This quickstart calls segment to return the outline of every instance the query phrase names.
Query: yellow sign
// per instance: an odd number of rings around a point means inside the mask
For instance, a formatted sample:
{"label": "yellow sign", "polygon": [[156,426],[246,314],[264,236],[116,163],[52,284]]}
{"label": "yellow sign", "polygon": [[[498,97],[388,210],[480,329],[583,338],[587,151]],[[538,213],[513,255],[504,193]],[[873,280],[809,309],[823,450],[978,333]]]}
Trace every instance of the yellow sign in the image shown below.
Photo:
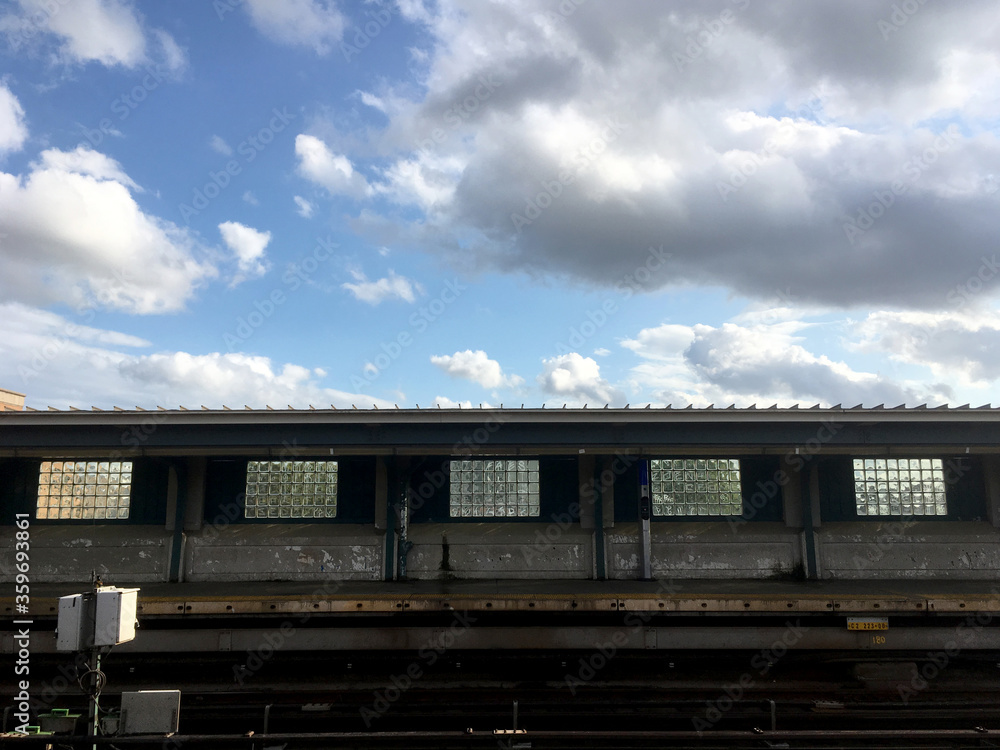
{"label": "yellow sign", "polygon": [[847,630],[861,631],[882,630],[888,630],[888,618],[847,618]]}

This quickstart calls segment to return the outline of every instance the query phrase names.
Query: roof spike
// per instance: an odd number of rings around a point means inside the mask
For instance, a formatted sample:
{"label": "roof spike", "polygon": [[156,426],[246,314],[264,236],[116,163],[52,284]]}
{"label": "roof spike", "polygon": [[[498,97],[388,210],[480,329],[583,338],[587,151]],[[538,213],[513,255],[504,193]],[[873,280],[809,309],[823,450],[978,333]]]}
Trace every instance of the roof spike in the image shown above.
{"label": "roof spike", "polygon": [[968,409],[969,409],[971,404],[967,403],[953,408],[957,410]]}
{"label": "roof spike", "polygon": [[991,409],[992,407],[991,403],[988,403],[974,408],[978,409]]}
{"label": "roof spike", "polygon": [[295,408],[289,404],[287,404],[286,407],[287,410],[295,410]]}
{"label": "roof spike", "polygon": [[311,404],[308,405],[309,409],[310,410],[316,410],[314,406]]}
{"label": "roof spike", "polygon": [[880,404],[879,404],[873,407],[870,407],[874,410],[879,409],[879,410],[884,409],[884,403]]}
{"label": "roof spike", "polygon": [[50,411],[60,411],[58,408],[50,406],[49,406],[46,408]]}
{"label": "roof spike", "polygon": [[34,412],[38,411],[38,409],[26,405],[24,408],[26,411],[30,411]]}
{"label": "roof spike", "polygon": [[603,408],[606,409],[608,409],[610,404],[606,403]]}
{"label": "roof spike", "polygon": [[373,402],[373,406],[375,410],[378,410],[378,408],[377,404],[374,404]]}
{"label": "roof spike", "polygon": [[749,410],[756,410],[756,403],[754,403],[745,408],[747,408]]}
{"label": "roof spike", "polygon": [[629,409],[629,403],[626,403],[624,407],[622,408],[626,409]]}
{"label": "roof spike", "polygon": [[713,403],[711,404],[704,408],[709,409],[714,409],[714,403]]}
{"label": "roof spike", "polygon": [[249,405],[245,405],[244,408],[246,410],[250,410],[252,411],[251,407]]}
{"label": "roof spike", "polygon": [[[587,405],[589,404],[585,403],[582,408],[585,409],[589,406]],[[565,404],[564,407],[565,409]]]}
{"label": "roof spike", "polygon": [[822,404],[818,403],[813,406],[809,408],[812,410],[816,410],[821,409],[821,405]]}
{"label": "roof spike", "polygon": [[735,403],[733,403],[729,406],[725,408],[732,410],[736,408],[735,405]]}
{"label": "roof spike", "polygon": [[894,407],[890,407],[894,410],[905,409],[906,407],[905,403],[904,403]]}
{"label": "roof spike", "polygon": [[912,409],[926,409],[927,407],[927,403],[924,403],[913,407],[910,408]]}
{"label": "roof spike", "polygon": [[[787,408],[792,409],[799,409],[799,405],[800,404],[796,403]],[[775,408],[777,408],[777,405],[775,405]]]}
{"label": "roof spike", "polygon": [[331,409],[333,410],[337,410],[337,407],[333,404],[331,404]]}
{"label": "roof spike", "polygon": [[662,408],[667,409],[673,410],[672,409],[672,403],[668,403],[667,405]]}
{"label": "roof spike", "polygon": [[201,405],[201,409],[204,410],[209,410],[209,408],[207,406],[203,405]]}
{"label": "roof spike", "polygon": [[74,411],[80,411],[82,410],[77,407],[73,406],[69,406],[69,410]]}
{"label": "roof spike", "polygon": [[843,408],[841,403],[839,403],[830,407],[830,410],[841,409]]}
{"label": "roof spike", "polygon": [[863,403],[860,403],[853,407],[851,407],[851,410],[863,409]]}
{"label": "roof spike", "polygon": [[157,405],[157,410],[162,411],[166,411],[166,409],[164,407]]}
{"label": "roof spike", "polygon": [[92,411],[97,412],[104,411],[98,407],[94,406],[92,406],[91,409]]}
{"label": "roof spike", "polygon": [[651,402],[647,404],[646,407],[643,408],[647,409],[651,409]]}
{"label": "roof spike", "polygon": [[227,411],[231,411],[232,409],[224,404],[222,405],[222,409]]}
{"label": "roof spike", "polygon": [[352,403],[352,408],[356,410],[357,410],[358,407]]}
{"label": "roof spike", "polygon": [[184,411],[189,411],[187,408],[182,405],[179,405],[179,410]]}
{"label": "roof spike", "polygon": [[685,409],[692,410],[694,409],[693,403],[689,403],[685,408]]}
{"label": "roof spike", "polygon": [[126,410],[122,408],[117,406],[113,406],[113,410],[116,411],[124,411]]}
{"label": "roof spike", "polygon": [[768,406],[768,410],[774,410],[778,409],[778,404],[776,403],[769,407]]}
{"label": "roof spike", "polygon": [[267,410],[275,410],[269,405],[265,405]]}
{"label": "roof spike", "polygon": [[441,405],[439,401],[437,404],[436,402],[436,407],[437,409],[441,409]]}

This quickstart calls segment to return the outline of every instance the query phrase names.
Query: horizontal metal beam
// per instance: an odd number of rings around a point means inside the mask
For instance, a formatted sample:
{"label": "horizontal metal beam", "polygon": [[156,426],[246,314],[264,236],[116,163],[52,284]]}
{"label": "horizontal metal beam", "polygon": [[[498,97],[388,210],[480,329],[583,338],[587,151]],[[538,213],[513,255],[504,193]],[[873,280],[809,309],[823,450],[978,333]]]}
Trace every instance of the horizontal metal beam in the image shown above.
{"label": "horizontal metal beam", "polygon": [[[304,628],[293,618],[271,629],[240,629],[200,628],[165,630],[139,630],[135,640],[116,647],[115,653],[244,652],[255,653],[333,651],[411,651],[419,655],[450,650],[570,650],[582,651],[639,650],[732,650],[759,651],[766,660],[770,654],[779,659],[786,651],[832,650],[873,651],[1000,650],[1000,629],[972,625],[967,627],[900,627],[882,631],[850,631],[845,628],[810,626],[806,618],[791,618],[782,626],[646,627],[639,615],[621,626],[503,627],[476,627],[474,615],[457,613],[452,625],[445,627],[378,627]],[[56,653],[54,633],[32,633],[31,650],[35,653]],[[4,634],[3,653],[13,653],[13,634]]]}

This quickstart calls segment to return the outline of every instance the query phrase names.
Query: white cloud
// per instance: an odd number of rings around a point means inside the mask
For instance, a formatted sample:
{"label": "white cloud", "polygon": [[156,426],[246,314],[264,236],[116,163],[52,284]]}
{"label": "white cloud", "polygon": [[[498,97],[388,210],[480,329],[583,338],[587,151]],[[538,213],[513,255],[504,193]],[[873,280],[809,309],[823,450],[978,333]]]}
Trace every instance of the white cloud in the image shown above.
{"label": "white cloud", "polygon": [[0,82],[0,155],[19,150],[23,145],[28,136],[28,130],[25,122],[24,111],[18,100],[10,90]]}
{"label": "white cloud", "polygon": [[258,200],[253,192],[248,190],[243,193],[242,200],[245,202],[255,207],[260,205]]}
{"label": "white cloud", "polygon": [[[673,257],[643,286],[718,285],[758,301],[788,287],[805,303],[842,308],[866,304],[941,310],[947,289],[962,280],[1000,233],[1000,213],[984,185],[1000,171],[1000,141],[994,136],[1000,60],[995,43],[1000,17],[982,3],[926,4],[887,42],[877,26],[890,9],[864,0],[844,0],[842,14],[822,2],[802,12],[793,2],[733,3],[725,24],[712,4],[565,3],[566,12],[539,0],[511,3],[408,2],[398,6],[403,17],[427,29],[430,57],[420,68],[422,87],[384,85],[360,100],[386,113],[385,129],[367,129],[335,148],[343,170],[364,168],[372,199],[388,198],[389,208],[372,201],[354,225],[380,243],[389,235],[475,269],[567,276],[593,284],[613,286],[645,264],[647,248],[663,246]],[[693,38],[721,23],[720,37],[689,60]],[[880,218],[856,235],[845,231],[871,205]],[[896,182],[902,187],[887,210],[875,199]],[[330,191],[362,196],[339,176]],[[907,284],[886,284],[902,268],[907,268]]]}
{"label": "white cloud", "polygon": [[312,217],[314,210],[314,205],[306,199],[300,196],[296,195],[293,199],[297,207],[297,212],[299,216],[307,219]]}
{"label": "white cloud", "polygon": [[607,356],[611,354],[610,350],[602,347],[595,350],[593,355],[603,357]]}
{"label": "white cloud", "polygon": [[220,135],[213,135],[209,143],[210,147],[217,152],[225,156],[230,156],[234,153],[232,148]]}
{"label": "white cloud", "polygon": [[466,409],[477,408],[470,400],[460,401],[456,401],[444,396],[437,396],[432,403],[432,406],[447,409],[456,409],[461,408]]}
{"label": "white cloud", "polygon": [[543,372],[537,376],[537,381],[546,394],[560,398],[568,403],[576,405],[586,404],[602,405],[606,403],[619,406],[624,404],[623,395],[606,380],[600,376],[600,367],[596,361],[589,357],[584,357],[577,353],[571,353],[543,360]]}
{"label": "white cloud", "polygon": [[265,36],[280,43],[311,48],[319,55],[326,55],[342,37],[345,25],[344,17],[330,0],[282,0],[278,2],[271,0],[246,0],[246,8],[256,29]]}
{"label": "white cloud", "polygon": [[212,353],[162,352],[141,355],[129,350],[148,347],[149,342],[129,335],[85,326],[84,319],[67,318],[20,304],[0,304],[0,316],[4,321],[5,335],[0,338],[0,383],[25,391],[31,404],[34,394],[46,393],[47,404],[59,408],[97,406],[101,408],[141,406],[150,410],[156,406],[196,408],[202,404],[213,408],[250,406],[254,408],[328,406],[369,408],[374,404],[391,408],[392,404],[369,395],[345,392],[320,385],[325,371],[292,363],[278,364],[268,358],[237,353]]}
{"label": "white cloud", "polygon": [[342,155],[334,154],[323,141],[316,137],[300,133],[295,140],[295,152],[299,159],[298,172],[304,177],[322,186],[334,195],[341,194],[359,197],[368,194],[370,190],[364,176],[355,171],[349,159]]}
{"label": "white cloud", "polygon": [[859,351],[884,353],[897,362],[929,368],[935,378],[945,382],[977,386],[986,386],[1000,380],[1000,312],[994,310],[974,309],[966,312],[929,313],[890,311],[877,311],[853,326],[853,333],[860,339],[848,345]]}
{"label": "white cloud", "polygon": [[185,53],[168,33],[159,29],[146,30],[132,3],[125,0],[74,0],[70,2],[52,2],[48,0],[18,0],[21,14],[11,13],[0,19],[0,30],[5,31],[12,46],[16,50],[29,43],[38,43],[46,33],[59,39],[59,55],[64,61],[72,63],[98,62],[108,67],[119,66],[134,68],[153,62],[164,65],[173,72],[187,65]]}
{"label": "white cloud", "polygon": [[271,239],[271,232],[261,232],[255,229],[239,223],[230,221],[222,223],[218,227],[225,243],[232,250],[237,261],[240,273],[234,278],[231,285],[235,285],[247,278],[261,276],[269,269],[264,259],[264,252]]}
{"label": "white cloud", "polygon": [[351,292],[356,299],[375,306],[388,299],[398,299],[408,302],[414,302],[419,294],[423,294],[423,288],[417,283],[390,270],[389,276],[371,282],[362,271],[352,270],[351,273],[357,283],[345,283],[340,286]]}
{"label": "white cloud", "polygon": [[654,392],[656,400],[677,405],[748,405],[754,403],[764,406],[820,403],[828,406],[836,403],[895,406],[904,403],[915,405],[929,401],[947,402],[953,394],[948,386],[894,381],[878,374],[856,370],[846,363],[813,353],[802,346],[800,332],[809,325],[800,321],[786,321],[770,325],[759,324],[746,326],[730,323],[717,327],[702,325],[691,326],[665,325],[640,331],[636,338],[623,341],[622,346],[633,351],[646,362],[632,369],[634,387]]}
{"label": "white cloud", "polygon": [[60,301],[78,307],[100,306],[140,314],[171,312],[182,309],[200,284],[218,273],[212,264],[199,258],[205,252],[187,230],[142,211],[129,191],[139,189],[116,161],[83,146],[71,152],[48,149],[27,175],[0,174],[0,233],[7,234],[0,248],[4,272],[0,277],[0,295],[34,305]]}
{"label": "white cloud", "polygon": [[476,383],[487,389],[494,389],[504,387],[516,387],[525,381],[518,375],[508,375],[504,373],[499,362],[489,358],[485,351],[479,350],[464,350],[451,355],[431,356],[430,361],[451,376],[466,379]]}

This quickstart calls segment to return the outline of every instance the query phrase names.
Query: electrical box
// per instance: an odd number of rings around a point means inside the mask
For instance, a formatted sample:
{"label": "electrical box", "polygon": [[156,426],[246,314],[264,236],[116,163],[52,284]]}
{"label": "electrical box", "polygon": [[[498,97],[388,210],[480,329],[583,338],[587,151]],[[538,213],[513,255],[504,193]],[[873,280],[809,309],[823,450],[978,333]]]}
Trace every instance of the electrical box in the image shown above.
{"label": "electrical box", "polygon": [[125,692],[121,693],[121,706],[119,735],[150,734],[168,734],[177,732],[179,723],[180,690],[151,690],[149,691]]}
{"label": "electrical box", "polygon": [[121,589],[111,586],[101,587],[90,593],[60,597],[57,627],[57,651],[82,651],[93,647],[112,646],[135,639],[138,589]]}
{"label": "electrical box", "polygon": [[94,646],[112,646],[133,640],[135,635],[138,589],[117,589],[113,587],[104,587],[97,591],[95,617]]}
{"label": "electrical box", "polygon": [[77,594],[60,597],[59,602],[57,628],[57,651],[81,651],[89,647],[90,628],[93,621],[92,610],[93,599],[88,595]]}

